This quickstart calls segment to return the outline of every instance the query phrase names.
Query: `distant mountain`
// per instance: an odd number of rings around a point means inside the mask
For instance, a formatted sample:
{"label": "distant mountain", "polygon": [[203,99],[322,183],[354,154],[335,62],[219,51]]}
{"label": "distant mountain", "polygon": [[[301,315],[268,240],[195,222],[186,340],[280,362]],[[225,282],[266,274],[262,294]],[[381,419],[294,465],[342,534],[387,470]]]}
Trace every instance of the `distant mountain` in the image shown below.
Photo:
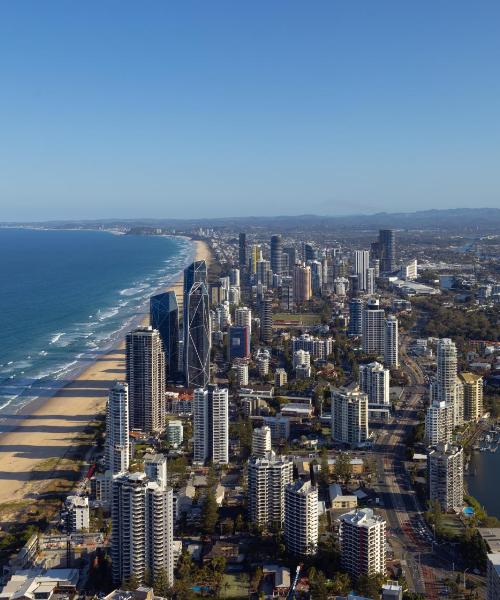
{"label": "distant mountain", "polygon": [[[405,229],[450,230],[460,230],[466,232],[483,231],[500,232],[500,208],[459,208],[443,210],[431,210],[403,213],[380,213],[368,215],[331,216],[310,215],[288,216],[270,216],[182,219],[118,219],[71,221],[66,220],[32,223],[17,223],[21,225],[33,225],[59,228],[64,227],[86,226],[93,227],[174,227],[182,230],[202,226],[256,229],[263,228],[281,230],[306,230],[310,228],[323,229],[343,229],[360,230],[386,228]],[[12,226],[12,222],[3,225]]]}

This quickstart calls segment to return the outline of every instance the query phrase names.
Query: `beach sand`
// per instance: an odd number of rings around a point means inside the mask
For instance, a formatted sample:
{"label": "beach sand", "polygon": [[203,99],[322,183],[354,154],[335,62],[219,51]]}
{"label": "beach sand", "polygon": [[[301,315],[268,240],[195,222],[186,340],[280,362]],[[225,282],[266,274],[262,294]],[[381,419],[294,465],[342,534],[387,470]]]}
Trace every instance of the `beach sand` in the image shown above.
{"label": "beach sand", "polygon": [[[89,366],[53,396],[47,399],[29,414],[12,415],[7,419],[14,428],[0,436],[0,504],[35,500],[46,491],[51,482],[78,478],[81,466],[74,449],[84,447],[93,441],[92,429],[95,425],[95,419],[104,412],[108,390],[115,379],[123,380],[125,376],[124,351],[124,340],[118,347],[107,353]],[[210,261],[211,253],[209,248],[204,242],[196,241],[195,259]],[[176,291],[179,301],[182,297],[182,278],[166,289]],[[149,324],[149,317],[145,317],[143,324]],[[59,486],[61,490],[71,487],[71,483],[65,487]]]}

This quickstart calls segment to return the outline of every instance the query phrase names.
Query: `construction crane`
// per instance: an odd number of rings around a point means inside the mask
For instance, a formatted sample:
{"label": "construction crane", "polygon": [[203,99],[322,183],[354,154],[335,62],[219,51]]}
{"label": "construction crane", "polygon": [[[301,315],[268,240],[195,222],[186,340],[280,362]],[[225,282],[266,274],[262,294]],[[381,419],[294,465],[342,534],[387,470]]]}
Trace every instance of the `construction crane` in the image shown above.
{"label": "construction crane", "polygon": [[293,600],[295,597],[295,592],[296,588],[299,578],[300,572],[303,566],[303,563],[299,563],[297,566],[295,576],[292,584],[287,595],[286,600]]}

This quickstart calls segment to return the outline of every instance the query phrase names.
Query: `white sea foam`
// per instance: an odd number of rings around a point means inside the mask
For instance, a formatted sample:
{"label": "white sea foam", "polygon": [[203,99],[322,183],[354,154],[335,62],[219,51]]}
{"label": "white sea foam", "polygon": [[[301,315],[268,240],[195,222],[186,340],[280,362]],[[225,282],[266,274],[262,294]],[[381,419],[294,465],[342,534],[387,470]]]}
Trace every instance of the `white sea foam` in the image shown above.
{"label": "white sea foam", "polygon": [[59,332],[55,334],[54,333],[51,339],[50,344],[54,344],[58,342],[59,341],[61,337],[65,335],[65,332]]}

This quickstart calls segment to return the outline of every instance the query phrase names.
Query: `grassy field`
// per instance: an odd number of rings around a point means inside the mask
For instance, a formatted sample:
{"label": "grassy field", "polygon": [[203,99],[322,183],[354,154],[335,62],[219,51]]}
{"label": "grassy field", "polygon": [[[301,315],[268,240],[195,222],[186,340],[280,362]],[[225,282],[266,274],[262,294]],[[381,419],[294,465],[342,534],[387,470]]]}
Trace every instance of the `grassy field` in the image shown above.
{"label": "grassy field", "polygon": [[219,594],[221,598],[242,599],[247,599],[249,594],[249,581],[248,574],[244,573],[237,573],[233,574],[225,574]]}
{"label": "grassy field", "polygon": [[317,314],[311,313],[297,313],[293,314],[289,313],[278,313],[273,316],[273,322],[282,321],[294,323],[298,325],[313,325],[317,324],[321,322],[321,316]]}
{"label": "grassy field", "polygon": [[464,531],[464,526],[457,515],[449,515],[447,514],[442,516],[442,523],[441,527],[444,533],[450,536],[457,537],[461,536]]}

